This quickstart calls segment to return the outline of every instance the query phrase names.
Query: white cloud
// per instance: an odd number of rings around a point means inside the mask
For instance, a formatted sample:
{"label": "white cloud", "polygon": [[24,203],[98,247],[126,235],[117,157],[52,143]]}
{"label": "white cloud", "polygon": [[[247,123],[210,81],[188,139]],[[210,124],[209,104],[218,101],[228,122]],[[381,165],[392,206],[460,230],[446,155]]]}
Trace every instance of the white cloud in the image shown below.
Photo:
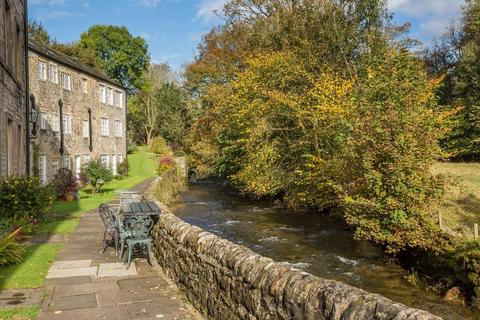
{"label": "white cloud", "polygon": [[29,4],[38,5],[45,5],[45,4],[53,6],[62,6],[65,4],[65,0],[30,0],[29,3]]}
{"label": "white cloud", "polygon": [[66,11],[60,10],[52,10],[50,11],[44,11],[37,14],[37,18],[42,21],[50,20],[69,16],[73,15],[71,13]]}
{"label": "white cloud", "polygon": [[197,17],[202,19],[205,21],[210,21],[217,17],[216,12],[220,13],[222,10],[224,6],[230,0],[201,0],[201,2],[198,7],[197,13]]}
{"label": "white cloud", "polygon": [[424,38],[429,38],[440,35],[445,32],[446,28],[453,21],[458,20],[461,11],[461,7],[465,2],[465,0],[388,0],[389,9],[395,14],[401,13],[407,17],[412,19],[414,23],[418,26],[418,30]]}

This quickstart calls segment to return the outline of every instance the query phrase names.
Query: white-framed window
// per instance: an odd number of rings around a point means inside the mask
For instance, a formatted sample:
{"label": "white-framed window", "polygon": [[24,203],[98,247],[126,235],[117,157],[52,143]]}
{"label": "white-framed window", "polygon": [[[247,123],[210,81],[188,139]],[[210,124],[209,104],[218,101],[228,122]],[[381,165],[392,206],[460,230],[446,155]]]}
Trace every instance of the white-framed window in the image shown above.
{"label": "white-framed window", "polygon": [[42,112],[40,112],[39,117],[40,125],[40,129],[42,130],[46,130],[47,128],[47,124],[46,113]]}
{"label": "white-framed window", "polygon": [[59,83],[58,70],[58,66],[55,64],[50,63],[50,81],[53,83],[57,84]]}
{"label": "white-framed window", "polygon": [[115,137],[122,137],[122,121],[116,120],[115,121]]}
{"label": "white-framed window", "polygon": [[106,103],[107,100],[106,95],[106,88],[104,84],[99,84],[99,90],[100,102],[105,103]]}
{"label": "white-framed window", "polygon": [[76,155],[75,158],[75,176],[78,180],[80,177],[82,161],[81,163],[81,157],[80,155]]}
{"label": "white-framed window", "polygon": [[111,170],[114,176],[115,175],[117,174],[117,156],[114,154],[112,154],[112,163]]}
{"label": "white-framed window", "polygon": [[123,93],[121,91],[115,90],[114,95],[114,106],[121,108],[122,108],[123,104]]}
{"label": "white-framed window", "polygon": [[71,90],[71,75],[66,73],[63,73],[62,71],[62,87],[67,90]]}
{"label": "white-framed window", "polygon": [[51,125],[52,131],[57,132],[59,132],[59,118],[57,114],[56,113],[52,113],[51,116]]}
{"label": "white-framed window", "polygon": [[109,122],[108,118],[101,118],[100,134],[103,136],[108,136],[109,134]]}
{"label": "white-framed window", "polygon": [[81,89],[82,93],[87,94],[88,92],[88,80],[86,78],[82,78],[81,81]]}
{"label": "white-framed window", "polygon": [[113,105],[113,89],[109,87],[108,86],[107,93],[107,101],[109,105]]}
{"label": "white-framed window", "polygon": [[39,178],[44,184],[46,181],[46,177],[47,173],[46,166],[47,164],[45,155],[40,155],[39,158]]}
{"label": "white-framed window", "polygon": [[84,154],[83,157],[83,162],[84,164],[90,162],[90,155],[88,154]]}
{"label": "white-framed window", "polygon": [[38,61],[39,75],[39,79],[42,80],[47,80],[47,63],[43,61]]}
{"label": "white-framed window", "polygon": [[82,125],[83,138],[89,138],[89,121],[87,120],[83,120]]}
{"label": "white-framed window", "polygon": [[63,115],[63,130],[64,134],[71,134],[72,132],[72,125],[71,116],[69,115]]}
{"label": "white-framed window", "polygon": [[54,159],[53,161],[52,159],[51,165],[52,171],[52,175],[54,176],[58,173],[59,167],[59,163],[58,159]]}
{"label": "white-framed window", "polygon": [[71,167],[70,156],[68,155],[64,155],[63,158],[63,166],[61,167],[71,169]]}
{"label": "white-framed window", "polygon": [[105,154],[101,155],[101,159],[100,157],[102,163],[107,167],[109,167],[109,156]]}

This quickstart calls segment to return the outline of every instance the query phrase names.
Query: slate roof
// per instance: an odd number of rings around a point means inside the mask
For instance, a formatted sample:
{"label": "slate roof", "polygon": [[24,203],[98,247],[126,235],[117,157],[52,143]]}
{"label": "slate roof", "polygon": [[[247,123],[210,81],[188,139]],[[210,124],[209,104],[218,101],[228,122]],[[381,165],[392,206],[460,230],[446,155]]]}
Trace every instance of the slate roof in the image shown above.
{"label": "slate roof", "polygon": [[30,39],[29,40],[29,50],[34,52],[49,59],[78,71],[85,74],[118,87],[125,89],[122,85],[115,80],[111,79],[101,72],[81,62],[77,59],[43,45]]}

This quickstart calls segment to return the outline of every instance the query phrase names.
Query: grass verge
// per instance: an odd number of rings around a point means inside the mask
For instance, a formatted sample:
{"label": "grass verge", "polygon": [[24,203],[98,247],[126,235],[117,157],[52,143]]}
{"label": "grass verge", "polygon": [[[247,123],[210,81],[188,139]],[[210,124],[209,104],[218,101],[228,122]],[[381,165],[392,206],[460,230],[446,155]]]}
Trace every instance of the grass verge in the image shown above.
{"label": "grass verge", "polygon": [[34,306],[32,307],[25,307],[13,309],[8,309],[0,310],[0,320],[32,320],[37,318],[39,312],[39,308],[38,306]]}
{"label": "grass verge", "polygon": [[36,288],[42,285],[50,264],[55,258],[58,251],[62,248],[61,244],[48,244],[32,244],[27,247],[24,257],[24,261],[20,264],[7,266],[0,269],[0,289]]}

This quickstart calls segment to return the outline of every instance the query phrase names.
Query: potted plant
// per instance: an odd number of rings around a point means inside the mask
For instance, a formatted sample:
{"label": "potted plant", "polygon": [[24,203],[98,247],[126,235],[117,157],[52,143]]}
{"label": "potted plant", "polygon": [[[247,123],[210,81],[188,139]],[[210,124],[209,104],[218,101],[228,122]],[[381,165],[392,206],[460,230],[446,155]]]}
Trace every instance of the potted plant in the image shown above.
{"label": "potted plant", "polygon": [[52,183],[55,185],[57,192],[57,197],[66,201],[73,201],[74,197],[74,194],[78,191],[79,187],[75,177],[72,173],[72,171],[67,168],[61,168],[56,175]]}

